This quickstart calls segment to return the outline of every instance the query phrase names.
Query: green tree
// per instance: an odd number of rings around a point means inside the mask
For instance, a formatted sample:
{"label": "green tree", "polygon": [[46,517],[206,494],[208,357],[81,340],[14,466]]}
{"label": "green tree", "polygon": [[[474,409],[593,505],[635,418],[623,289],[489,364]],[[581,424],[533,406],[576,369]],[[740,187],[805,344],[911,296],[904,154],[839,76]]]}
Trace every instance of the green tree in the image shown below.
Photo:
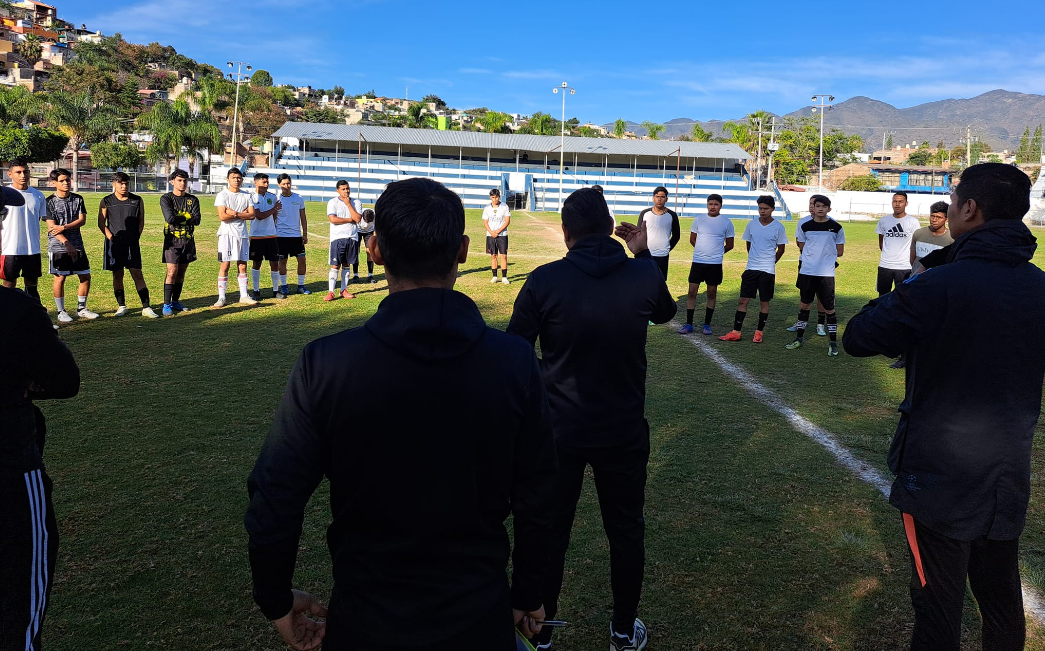
{"label": "green tree", "polygon": [[284,87],[273,87],[270,89],[273,98],[279,105],[288,107],[296,105],[296,101],[291,91]]}
{"label": "green tree", "polygon": [[250,83],[255,86],[266,87],[271,87],[273,84],[273,79],[270,73],[265,70],[259,69],[253,73],[250,79]]}
{"label": "green tree", "polygon": [[727,142],[735,143],[749,153],[755,148],[758,139],[752,135],[750,125],[737,122],[730,121],[723,124],[723,130],[726,135]]}
{"label": "green tree", "polygon": [[142,99],[139,93],[139,85],[137,79],[132,77],[128,77],[121,90],[117,101],[122,112],[129,118],[135,118],[141,111],[143,107]]}
{"label": "green tree", "polygon": [[408,106],[406,118],[408,126],[412,128],[435,128],[437,125],[436,117],[432,114],[428,112],[428,108],[425,103],[417,102],[413,102]]}
{"label": "green tree", "polygon": [[1016,154],[1016,159],[1017,163],[1024,163],[1029,162],[1029,158],[1030,142],[1031,136],[1029,127],[1026,127],[1024,132],[1021,137]]}
{"label": "green tree", "polygon": [[648,135],[651,140],[659,140],[659,134],[665,129],[664,125],[650,121],[643,121],[641,125],[647,132]]}
{"label": "green tree", "polygon": [[46,116],[49,125],[60,130],[68,136],[73,159],[73,186],[77,186],[79,150],[85,145],[91,145],[108,139],[119,129],[120,115],[117,108],[110,105],[98,103],[92,95],[86,92],[74,95],[60,91],[49,94]]}
{"label": "green tree", "polygon": [[430,103],[434,103],[436,110],[441,110],[447,108],[447,103],[438,96],[434,94],[427,94],[421,101],[426,104]]}
{"label": "green tree", "polygon": [[97,168],[114,170],[119,169],[135,169],[144,161],[144,157],[135,145],[124,142],[101,142],[91,147],[92,165]]}
{"label": "green tree", "polygon": [[595,129],[591,127],[585,126],[581,126],[579,129],[579,133],[581,137],[590,138],[598,138],[601,134]]}
{"label": "green tree", "polygon": [[195,110],[184,100],[180,99],[172,103],[158,103],[137,119],[138,126],[146,129],[153,135],[153,141],[146,150],[146,158],[151,162],[164,161],[168,175],[184,151],[188,159],[190,177],[194,176],[195,164],[204,151],[221,151],[223,142],[220,131],[212,116],[207,112]]}
{"label": "green tree", "polygon": [[694,122],[691,133],[692,140],[696,142],[711,142],[713,138],[713,132],[706,130],[698,123]]}
{"label": "green tree", "polygon": [[532,115],[527,124],[519,131],[534,135],[557,135],[560,129],[559,122],[548,114],[541,112],[537,112]]}
{"label": "green tree", "polygon": [[37,34],[29,34],[25,36],[26,37],[15,45],[15,52],[24,59],[32,66],[41,59],[43,48],[42,40]]}
{"label": "green tree", "polygon": [[921,148],[909,154],[907,161],[907,165],[924,166],[929,165],[933,160],[933,154],[927,149],[921,149]]}
{"label": "green tree", "polygon": [[331,90],[331,93],[335,96],[343,98],[345,97],[345,89],[339,85],[335,85]]}
{"label": "green tree", "polygon": [[482,126],[485,132],[490,133],[506,133],[510,132],[509,124],[512,117],[505,113],[496,111],[488,111],[477,120]]}
{"label": "green tree", "polygon": [[927,149],[931,146],[930,145],[928,140],[923,140],[921,144],[920,146],[919,144],[919,149]]}
{"label": "green tree", "polygon": [[62,154],[69,141],[69,137],[59,131],[34,125],[25,127],[15,122],[10,122],[4,125],[0,125],[0,161],[8,161],[18,158],[24,158],[31,162],[46,162],[58,160]]}
{"label": "green tree", "polygon": [[10,121],[16,121],[23,125],[35,122],[43,117],[45,106],[42,94],[35,94],[23,86],[18,85],[13,87],[0,86],[0,124],[4,124]]}
{"label": "green tree", "polygon": [[[103,104],[120,104],[120,94],[123,88],[114,74],[94,65],[78,59],[64,66],[54,68],[50,78],[45,84],[45,90],[51,93],[60,91],[73,95],[78,95],[82,93],[89,93],[96,102]],[[76,49],[79,54],[79,45],[89,44],[81,42]]]}
{"label": "green tree", "polygon": [[841,184],[840,189],[847,191],[866,191],[873,192],[881,190],[881,184],[877,176],[871,175],[855,176],[847,179]]}
{"label": "green tree", "polygon": [[335,109],[312,107],[304,110],[302,114],[302,121],[312,123],[316,123],[331,124],[344,122],[340,115]]}
{"label": "green tree", "polygon": [[1043,138],[1042,125],[1039,123],[1035,131],[1030,144],[1030,150],[1031,162],[1040,162],[1040,158],[1042,154]]}
{"label": "green tree", "polygon": [[888,149],[892,149],[893,147],[893,138],[892,134],[889,134],[886,143],[886,148]]}
{"label": "green tree", "polygon": [[945,145],[943,140],[941,138],[937,143],[936,147],[939,151],[945,149]]}
{"label": "green tree", "polygon": [[614,122],[613,131],[614,135],[619,139],[623,138],[627,130],[627,124],[623,118],[619,118]]}

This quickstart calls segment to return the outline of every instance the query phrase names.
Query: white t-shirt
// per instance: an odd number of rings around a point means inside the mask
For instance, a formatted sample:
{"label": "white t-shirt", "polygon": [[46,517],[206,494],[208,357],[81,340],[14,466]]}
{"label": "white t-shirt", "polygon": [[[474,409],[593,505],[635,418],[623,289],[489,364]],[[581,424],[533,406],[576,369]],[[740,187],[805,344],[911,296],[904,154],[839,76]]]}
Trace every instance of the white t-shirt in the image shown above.
{"label": "white t-shirt", "polygon": [[835,276],[835,264],[837,260],[837,245],[845,243],[844,231],[839,223],[828,217],[824,222],[818,222],[811,218],[802,221],[796,231],[796,241],[804,244],[800,258],[800,274],[812,276],[829,277]]}
{"label": "white t-shirt", "polygon": [[771,274],[775,274],[776,252],[778,245],[786,245],[788,241],[785,228],[780,222],[774,219],[767,225],[763,225],[758,218],[749,220],[742,237],[743,240],[751,243],[746,270],[760,271]]}
{"label": "white t-shirt", "polygon": [[[246,212],[252,204],[250,193],[241,190],[235,194],[226,188],[217,194],[215,201],[215,208],[224,206],[238,213]],[[235,219],[227,221],[221,221],[217,232],[218,236],[225,235],[244,238],[248,236],[247,220]]]}
{"label": "white t-shirt", "polygon": [[641,214],[642,220],[646,223],[647,243],[651,256],[656,257],[666,257],[670,254],[672,229],[673,224],[678,220],[674,212],[667,208],[663,214],[658,215],[651,209],[646,209]]}
{"label": "white t-shirt", "polygon": [[[491,205],[487,205],[484,209],[482,218],[484,222],[487,222],[490,230],[495,231],[503,226],[507,219],[512,216],[506,204],[500,203],[496,208]],[[507,236],[508,232],[507,227],[497,235],[500,236]]]}
{"label": "white t-shirt", "polygon": [[292,192],[290,196],[283,196],[281,192],[278,198],[281,206],[276,215],[276,235],[279,237],[302,237],[300,219],[300,213],[305,207],[304,200],[297,194]]}
{"label": "white t-shirt", "polygon": [[[250,227],[250,237],[254,239],[272,238],[277,236],[275,221],[277,216],[274,214],[266,219],[256,219],[251,222]],[[271,192],[266,192],[265,195],[258,195],[256,192],[251,194],[251,200],[253,204],[256,216],[263,212],[271,209],[276,206],[279,197],[275,194]]]}
{"label": "white t-shirt", "polygon": [[882,248],[879,266],[886,269],[911,270],[910,251],[913,233],[920,228],[920,223],[916,218],[908,215],[898,219],[891,214],[880,219],[877,225],[876,233],[883,236],[882,241]]}
{"label": "white t-shirt", "polygon": [[[358,240],[358,228],[357,223],[334,224],[330,223],[330,240],[347,239]],[[348,207],[339,197],[335,197],[327,203],[327,215],[334,215],[339,218],[343,219],[347,219],[351,217]],[[357,213],[362,213],[362,203],[357,199],[350,199]]]}
{"label": "white t-shirt", "polygon": [[722,264],[724,256],[724,245],[725,239],[735,237],[735,231],[731,220],[724,216],[712,217],[704,214],[695,218],[690,231],[697,234],[692,262],[706,264]]}
{"label": "white t-shirt", "polygon": [[4,255],[36,255],[41,253],[41,239],[40,222],[46,220],[47,216],[46,198],[40,190],[30,187],[23,191],[19,190],[25,201],[24,206],[7,206],[7,214],[3,219],[3,228],[0,237],[2,241],[2,248],[0,252]]}

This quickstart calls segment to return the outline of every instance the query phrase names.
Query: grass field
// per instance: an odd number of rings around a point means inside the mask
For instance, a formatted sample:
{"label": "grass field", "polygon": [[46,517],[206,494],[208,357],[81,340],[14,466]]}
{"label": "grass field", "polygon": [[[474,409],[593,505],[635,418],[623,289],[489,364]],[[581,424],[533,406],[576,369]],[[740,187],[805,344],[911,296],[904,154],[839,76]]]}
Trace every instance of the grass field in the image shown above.
{"label": "grass field", "polygon": [[[203,224],[196,233],[200,258],[188,271],[182,302],[194,310],[170,319],[115,318],[110,275],[101,271],[101,236],[93,226],[83,231],[96,276],[89,305],[102,319],[63,326],[60,335],[74,351],[82,371],[82,390],[74,400],[42,404],[49,421],[48,469],[54,479],[61,544],[51,608],[44,629],[48,649],[280,649],[285,647],[252,603],[242,518],[246,505],[246,479],[270,423],[289,371],[305,342],[364,322],[386,294],[385,283],[359,286],[356,299],[324,303],[327,239],[309,238],[309,285],[314,295],[211,310],[216,295],[215,216],[206,197]],[[650,327],[647,413],[653,436],[647,499],[647,574],[640,614],[651,629],[650,649],[903,649],[913,621],[907,594],[909,569],[899,516],[875,489],[856,479],[773,411],[753,399],[703,354],[667,326]],[[882,469],[903,391],[903,375],[882,359],[828,358],[826,338],[808,337],[806,348],[784,351],[797,310],[797,250],[792,243],[781,262],[765,344],[750,344],[753,314],[741,343],[710,342],[865,460]],[[590,481],[578,509],[560,615],[572,624],[556,638],[556,649],[580,651],[604,646],[611,607],[607,549]],[[510,228],[512,286],[491,285],[479,211],[468,211],[472,254],[456,286],[475,300],[490,325],[505,328],[516,295],[530,269],[565,254],[556,215],[516,213]],[[873,223],[845,224],[848,242],[838,275],[840,325],[872,296],[878,255]],[[332,586],[324,533],[330,515],[323,486],[310,504],[298,565],[297,586],[327,597]],[[1041,437],[1035,447],[1032,506],[1022,546],[1025,580],[1045,591],[1045,515],[1041,474],[1045,467]],[[149,195],[144,248],[146,277],[156,306],[162,296],[161,231],[157,195]],[[745,259],[738,222],[738,248],[728,255],[714,325],[716,336],[730,328]],[[684,304],[690,247],[684,237],[673,257],[669,286]],[[354,386],[345,388],[345,412],[365,408],[371,387],[362,368]],[[968,601],[965,649],[979,649],[979,618]],[[327,235],[321,204],[309,203],[312,234]],[[1045,650],[1045,634],[1034,625],[1027,648]],[[101,196],[89,195],[89,226]],[[44,304],[55,310],[43,278]],[[128,306],[138,307],[128,278]]]}

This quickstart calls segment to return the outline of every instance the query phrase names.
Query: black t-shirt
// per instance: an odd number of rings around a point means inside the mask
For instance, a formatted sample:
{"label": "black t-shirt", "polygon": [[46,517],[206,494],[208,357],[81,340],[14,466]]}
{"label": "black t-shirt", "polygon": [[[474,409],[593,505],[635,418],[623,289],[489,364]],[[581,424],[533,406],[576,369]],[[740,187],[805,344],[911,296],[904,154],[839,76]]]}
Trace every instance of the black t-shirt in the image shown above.
{"label": "black t-shirt", "polygon": [[120,201],[114,193],[102,198],[102,205],[106,210],[106,221],[109,231],[116,237],[123,236],[138,239],[141,220],[144,212],[143,203],[141,197],[129,192],[126,200]]}
{"label": "black t-shirt", "polygon": [[198,198],[188,193],[178,196],[170,192],[163,195],[160,199],[160,207],[165,223],[164,232],[165,236],[181,239],[191,239],[194,234],[194,228],[201,223],[200,207]]}

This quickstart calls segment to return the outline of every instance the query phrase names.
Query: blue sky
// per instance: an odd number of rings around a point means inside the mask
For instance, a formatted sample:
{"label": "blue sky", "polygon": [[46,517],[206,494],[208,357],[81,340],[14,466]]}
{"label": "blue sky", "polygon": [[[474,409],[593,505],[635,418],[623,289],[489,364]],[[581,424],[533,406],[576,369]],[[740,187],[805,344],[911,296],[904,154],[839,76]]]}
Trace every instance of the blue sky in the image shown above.
{"label": "blue sky", "polygon": [[253,0],[249,2],[203,2],[196,0],[127,0],[115,3],[92,0],[58,0],[59,16],[109,34],[120,31],[128,41],[168,43],[187,56],[216,65],[235,58],[271,72],[276,82],[327,88],[338,84],[355,94],[372,88],[382,95],[417,98],[433,92],[458,109],[483,106],[508,112],[561,112],[560,97],[550,89],[566,80],[578,93],[567,98],[567,116],[602,123],[617,119],[666,121],[674,118],[731,119],[759,108],[783,114],[807,105],[813,93],[832,93],[838,101],[863,94],[901,108],[939,99],[971,97],[993,89],[1045,94],[1045,49],[1041,48],[1040,1],[1020,0],[996,4],[930,1],[891,5],[856,3],[747,3],[663,2],[650,5],[614,1],[565,3],[541,0],[503,5],[372,0]]}

